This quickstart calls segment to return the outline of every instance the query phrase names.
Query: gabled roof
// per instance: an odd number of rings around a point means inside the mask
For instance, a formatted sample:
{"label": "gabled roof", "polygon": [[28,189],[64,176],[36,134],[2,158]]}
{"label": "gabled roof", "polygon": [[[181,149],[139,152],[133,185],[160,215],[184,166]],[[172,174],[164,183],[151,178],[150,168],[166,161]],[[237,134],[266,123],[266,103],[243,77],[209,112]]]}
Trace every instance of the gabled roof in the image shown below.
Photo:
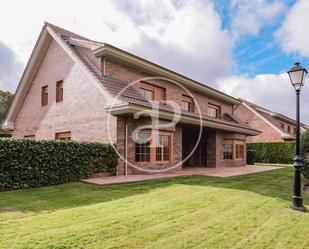
{"label": "gabled roof", "polygon": [[[121,106],[126,105],[132,107],[152,108],[152,104],[145,99],[134,87],[128,87],[124,92],[123,90],[130,82],[103,75],[101,66],[96,63],[98,60],[95,56],[94,50],[98,50],[102,48],[110,47],[117,50],[122,53],[134,56],[134,55],[114,47],[108,44],[95,41],[89,39],[49,23],[45,23],[22,77],[16,92],[15,97],[8,113],[7,119],[3,128],[11,128],[21,106],[35,74],[43,58],[52,39],[55,39],[69,55],[83,67],[86,73],[90,75],[92,79],[104,89],[104,93],[109,96],[114,97],[123,91],[120,95]],[[260,132],[250,128],[242,123],[234,117],[230,115],[224,115],[222,120],[213,120],[207,116],[203,116],[204,122],[216,122],[226,126],[236,127],[242,132],[246,134],[255,135]],[[201,87],[211,95],[212,94],[218,98],[220,97],[231,103],[240,104],[240,101],[230,96],[204,85],[198,83],[194,83],[191,79],[192,83],[192,87]],[[161,111],[169,112],[173,111],[169,105],[158,105]],[[147,62],[164,70],[170,71],[148,61]],[[196,114],[192,113],[187,113],[186,115],[195,118]],[[188,80],[189,79],[174,72],[173,73]],[[137,58],[144,60],[138,57]]]}
{"label": "gabled roof", "polygon": [[226,102],[232,104],[240,104],[240,101],[238,99],[231,96],[206,85],[159,65],[126,51],[107,43],[100,42],[88,39],[76,34],[61,28],[52,24],[45,23],[50,27],[58,34],[63,34],[70,38],[70,43],[74,45],[80,46],[84,46],[91,49],[93,55],[97,57],[101,57],[105,56],[120,60],[123,62],[139,67],[146,71],[150,71],[155,74],[159,76],[165,76],[197,90],[203,93],[207,93],[208,95]]}
{"label": "gabled roof", "polygon": [[[240,101],[241,99],[243,105],[252,111],[266,122],[280,133],[282,138],[285,139],[295,139],[295,138],[292,134],[287,133],[283,130],[282,129],[279,124],[280,121],[284,121],[292,125],[296,125],[296,121],[284,115],[270,110],[260,106],[256,104],[240,98]],[[309,128],[308,126],[302,123],[301,125],[301,129],[306,130]]]}

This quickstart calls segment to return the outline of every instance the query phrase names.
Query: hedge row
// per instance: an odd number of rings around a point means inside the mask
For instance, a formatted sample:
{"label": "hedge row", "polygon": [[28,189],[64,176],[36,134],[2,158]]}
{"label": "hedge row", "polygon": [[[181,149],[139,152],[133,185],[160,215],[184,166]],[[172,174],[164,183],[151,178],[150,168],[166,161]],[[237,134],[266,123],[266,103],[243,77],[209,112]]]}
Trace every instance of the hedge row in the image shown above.
{"label": "hedge row", "polygon": [[293,142],[269,142],[267,143],[248,143],[247,146],[247,150],[254,150],[255,152],[255,162],[262,163],[268,163],[285,164],[289,164],[293,163],[293,159],[295,143]]}
{"label": "hedge row", "polygon": [[63,183],[69,181],[78,180],[99,172],[104,172],[114,174],[116,169],[118,156],[111,145],[95,143],[66,141],[35,141],[27,139],[18,139],[0,138],[0,186],[1,190],[11,190],[41,186],[45,186]]}
{"label": "hedge row", "polygon": [[0,132],[0,138],[6,138],[11,137],[11,134],[3,133]]}
{"label": "hedge row", "polygon": [[303,133],[301,137],[301,153],[305,160],[303,165],[302,172],[307,181],[308,184],[309,182],[309,131],[307,131]]}

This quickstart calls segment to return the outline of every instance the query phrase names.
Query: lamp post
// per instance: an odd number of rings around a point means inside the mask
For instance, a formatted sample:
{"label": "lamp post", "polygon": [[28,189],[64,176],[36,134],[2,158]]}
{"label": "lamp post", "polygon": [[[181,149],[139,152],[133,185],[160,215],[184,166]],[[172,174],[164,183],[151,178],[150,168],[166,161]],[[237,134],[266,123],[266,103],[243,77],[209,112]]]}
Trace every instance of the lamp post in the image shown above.
{"label": "lamp post", "polygon": [[304,84],[307,72],[306,68],[301,67],[298,61],[288,72],[290,80],[292,85],[295,89],[296,93],[296,154],[294,160],[294,183],[293,200],[291,208],[295,210],[304,212],[307,209],[303,205],[303,199],[301,195],[301,170],[303,162],[303,159],[300,153],[300,100],[299,102],[301,88]]}

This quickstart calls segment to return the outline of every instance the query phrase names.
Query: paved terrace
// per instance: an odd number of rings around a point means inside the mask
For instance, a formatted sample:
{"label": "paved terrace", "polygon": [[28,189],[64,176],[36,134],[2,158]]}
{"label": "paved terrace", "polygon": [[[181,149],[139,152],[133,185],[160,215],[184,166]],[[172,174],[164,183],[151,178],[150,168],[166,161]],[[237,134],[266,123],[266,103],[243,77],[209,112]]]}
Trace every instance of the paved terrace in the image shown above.
{"label": "paved terrace", "polygon": [[109,176],[95,177],[81,180],[82,182],[87,183],[99,185],[107,185],[127,183],[138,182],[150,180],[168,178],[180,176],[204,176],[219,177],[224,178],[228,177],[244,175],[261,172],[269,171],[283,168],[282,167],[268,166],[257,166],[249,165],[245,167],[227,167],[211,168],[203,167],[205,168],[197,167],[185,168],[181,170],[172,172],[166,172],[153,174],[149,175],[143,174],[138,175],[118,176]]}

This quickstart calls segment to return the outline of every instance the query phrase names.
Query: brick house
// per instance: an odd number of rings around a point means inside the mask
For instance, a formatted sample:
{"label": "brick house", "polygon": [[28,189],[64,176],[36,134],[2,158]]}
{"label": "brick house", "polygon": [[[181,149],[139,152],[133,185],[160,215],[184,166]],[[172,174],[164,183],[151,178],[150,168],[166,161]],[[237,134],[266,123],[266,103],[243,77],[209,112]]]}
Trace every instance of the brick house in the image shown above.
{"label": "brick house", "polygon": [[[291,141],[295,140],[296,127],[296,122],[292,119],[279,113],[274,112],[250,102],[243,99],[239,100],[243,103],[235,108],[235,115],[248,125],[253,128],[262,131],[262,133],[256,136],[251,136],[247,138],[247,142],[278,142]],[[301,123],[301,133],[309,129],[307,125]]]}
{"label": "brick house", "polygon": [[[241,105],[241,101],[205,85],[132,54],[105,43],[93,41],[48,23],[45,23],[22,77],[3,128],[13,129],[13,137],[37,139],[55,139],[115,143],[122,157],[117,168],[117,175],[143,172],[143,169],[159,170],[174,166],[179,169],[184,166],[205,166],[209,167],[232,166],[246,166],[246,136],[255,136],[261,132],[241,122],[234,114],[235,107]],[[174,116],[173,109],[163,100],[172,100],[181,107],[180,118],[173,126],[163,126],[170,123]],[[142,115],[137,119],[134,115],[140,112],[151,113],[153,110],[159,114],[159,126],[155,128],[149,115]],[[138,134],[139,138],[147,138],[143,143],[138,143],[132,138],[133,131],[142,125],[148,125],[147,129],[141,130]],[[181,86],[189,90],[192,95],[188,94]],[[200,134],[201,139],[193,150]],[[200,133],[199,124],[203,128]],[[155,102],[156,110],[152,108]],[[160,77],[155,79],[146,77]],[[131,166],[136,164],[139,168]]]}

